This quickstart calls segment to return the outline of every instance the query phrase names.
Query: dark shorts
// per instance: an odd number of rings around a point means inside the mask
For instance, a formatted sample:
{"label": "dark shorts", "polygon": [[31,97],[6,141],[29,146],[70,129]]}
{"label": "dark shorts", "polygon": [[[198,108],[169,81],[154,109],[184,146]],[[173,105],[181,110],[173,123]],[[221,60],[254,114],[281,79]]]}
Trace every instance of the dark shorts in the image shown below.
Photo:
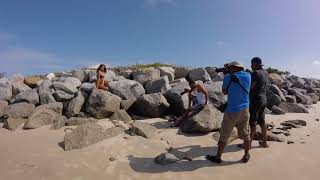
{"label": "dark shorts", "polygon": [[256,126],[257,124],[262,125],[266,124],[265,123],[265,109],[267,105],[267,103],[266,102],[252,101],[254,102],[250,103],[250,116],[249,125],[252,126]]}

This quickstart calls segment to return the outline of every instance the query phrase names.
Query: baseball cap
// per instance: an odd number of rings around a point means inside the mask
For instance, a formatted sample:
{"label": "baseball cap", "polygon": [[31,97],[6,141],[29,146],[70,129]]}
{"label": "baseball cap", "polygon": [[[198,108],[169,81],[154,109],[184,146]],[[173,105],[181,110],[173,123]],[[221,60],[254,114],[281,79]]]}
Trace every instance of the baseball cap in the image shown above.
{"label": "baseball cap", "polygon": [[264,66],[260,57],[254,57],[253,59],[252,57],[251,63],[256,63],[262,66]]}

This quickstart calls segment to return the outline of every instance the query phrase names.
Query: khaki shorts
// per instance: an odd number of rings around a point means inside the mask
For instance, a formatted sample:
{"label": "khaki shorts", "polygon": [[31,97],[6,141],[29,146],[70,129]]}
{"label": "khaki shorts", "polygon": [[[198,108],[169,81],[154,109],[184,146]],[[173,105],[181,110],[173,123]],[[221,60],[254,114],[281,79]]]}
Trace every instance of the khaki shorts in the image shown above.
{"label": "khaki shorts", "polygon": [[220,135],[220,139],[219,141],[223,142],[227,142],[230,135],[234,127],[236,127],[238,131],[238,135],[239,139],[246,140],[250,140],[249,129],[249,119],[250,115],[249,112],[249,108],[247,108],[239,112],[229,113],[225,112],[224,114],[223,121],[221,126]]}

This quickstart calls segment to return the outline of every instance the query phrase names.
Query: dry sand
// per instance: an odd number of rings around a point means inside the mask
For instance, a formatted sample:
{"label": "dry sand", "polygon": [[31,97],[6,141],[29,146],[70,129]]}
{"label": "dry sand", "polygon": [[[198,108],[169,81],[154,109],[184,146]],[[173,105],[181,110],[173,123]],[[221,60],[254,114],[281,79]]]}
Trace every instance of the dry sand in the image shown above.
{"label": "dry sand", "polygon": [[[23,179],[38,180],[52,179],[83,180],[92,179],[96,180],[103,179],[117,180],[146,179],[194,180],[211,179],[218,180],[222,179],[253,180],[287,179],[294,180],[316,180],[320,178],[320,157],[319,153],[320,147],[320,122],[314,120],[320,117],[320,104],[310,107],[310,114],[267,115],[267,121],[277,124],[285,120],[302,119],[307,121],[307,127],[291,130],[291,138],[296,144],[278,143],[270,143],[270,149],[259,149],[255,141],[251,153],[251,159],[247,165],[239,162],[244,152],[234,145],[241,141],[236,141],[227,147],[226,152],[222,158],[226,161],[219,165],[214,164],[205,160],[204,155],[216,153],[216,143],[212,138],[212,133],[204,136],[189,136],[181,134],[177,129],[168,128],[168,122],[158,119],[154,119],[154,124],[159,128],[157,136],[150,141],[141,137],[135,137],[124,134],[101,142],[83,149],[66,152],[61,148],[66,128],[56,131],[49,130],[49,127],[26,131],[19,129],[13,132],[0,128],[0,179],[6,180]],[[171,146],[183,156],[192,157],[193,161],[182,161],[166,166],[156,165],[152,159]],[[116,160],[110,161],[110,157]]]}

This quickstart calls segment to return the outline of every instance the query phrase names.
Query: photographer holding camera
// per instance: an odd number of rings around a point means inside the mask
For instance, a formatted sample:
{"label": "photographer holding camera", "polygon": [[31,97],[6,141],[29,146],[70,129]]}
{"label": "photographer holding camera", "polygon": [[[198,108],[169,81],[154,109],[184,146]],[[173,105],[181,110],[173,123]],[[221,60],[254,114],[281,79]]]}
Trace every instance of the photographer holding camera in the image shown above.
{"label": "photographer holding camera", "polygon": [[220,138],[218,144],[218,151],[216,156],[207,155],[206,158],[211,161],[217,163],[221,163],[221,157],[224,149],[226,145],[231,132],[235,126],[237,129],[239,138],[244,141],[244,146],[245,154],[242,159],[242,162],[246,163],[249,161],[250,157],[249,151],[250,147],[249,122],[249,94],[251,82],[251,77],[250,73],[244,71],[244,67],[241,63],[237,62],[232,62],[225,65],[225,77],[224,77],[222,90],[225,95],[228,95],[228,104],[224,114],[223,122],[222,123],[220,133]]}

